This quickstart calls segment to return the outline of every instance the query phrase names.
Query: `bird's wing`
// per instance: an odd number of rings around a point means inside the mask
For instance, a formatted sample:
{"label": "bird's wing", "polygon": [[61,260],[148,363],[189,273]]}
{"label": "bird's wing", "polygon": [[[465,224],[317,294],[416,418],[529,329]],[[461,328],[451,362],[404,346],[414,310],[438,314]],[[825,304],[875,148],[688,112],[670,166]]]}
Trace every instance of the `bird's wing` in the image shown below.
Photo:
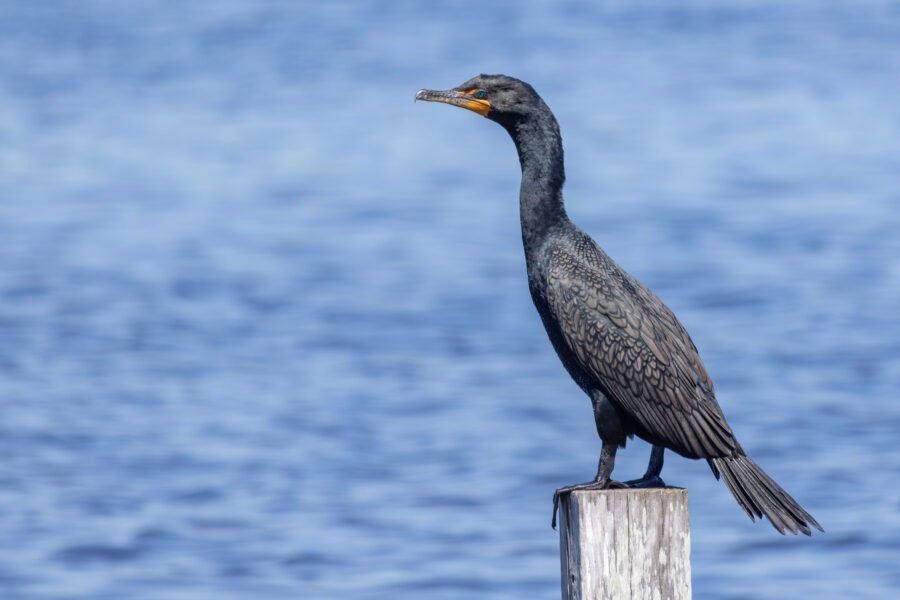
{"label": "bird's wing", "polygon": [[628,275],[591,242],[588,257],[580,256],[569,248],[551,251],[546,272],[547,300],[564,340],[582,367],[617,406],[640,424],[643,428],[681,453],[696,457],[729,456],[738,445],[716,400],[712,383],[689,336],[670,310],[649,290]]}

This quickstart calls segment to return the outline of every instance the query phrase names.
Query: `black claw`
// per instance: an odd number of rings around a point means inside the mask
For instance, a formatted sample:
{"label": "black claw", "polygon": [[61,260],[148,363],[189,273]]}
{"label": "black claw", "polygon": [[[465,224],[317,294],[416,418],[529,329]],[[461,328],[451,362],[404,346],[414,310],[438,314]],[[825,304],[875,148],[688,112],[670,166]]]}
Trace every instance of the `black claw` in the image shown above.
{"label": "black claw", "polygon": [[559,494],[555,492],[553,500],[553,508],[551,524],[551,529],[556,530],[557,513],[559,501]]}

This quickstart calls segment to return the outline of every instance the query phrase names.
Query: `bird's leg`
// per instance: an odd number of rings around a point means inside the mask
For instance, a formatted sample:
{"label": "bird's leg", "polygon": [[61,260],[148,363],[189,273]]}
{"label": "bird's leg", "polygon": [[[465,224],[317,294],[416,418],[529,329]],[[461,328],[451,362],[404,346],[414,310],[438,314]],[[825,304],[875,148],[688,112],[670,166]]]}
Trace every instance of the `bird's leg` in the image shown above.
{"label": "bird's leg", "polygon": [[616,450],[618,446],[615,444],[603,442],[597,472],[594,481],[570,485],[560,488],[555,491],[553,499],[553,513],[551,525],[555,530],[556,526],[556,519],[560,497],[565,494],[568,494],[574,491],[587,490],[603,490],[613,488],[624,488],[629,486],[620,482],[611,480],[610,477],[614,466]]}
{"label": "bird's leg", "polygon": [[629,487],[640,488],[645,488],[666,487],[665,483],[660,476],[663,465],[664,451],[664,446],[653,445],[647,470],[642,478],[625,482]]}

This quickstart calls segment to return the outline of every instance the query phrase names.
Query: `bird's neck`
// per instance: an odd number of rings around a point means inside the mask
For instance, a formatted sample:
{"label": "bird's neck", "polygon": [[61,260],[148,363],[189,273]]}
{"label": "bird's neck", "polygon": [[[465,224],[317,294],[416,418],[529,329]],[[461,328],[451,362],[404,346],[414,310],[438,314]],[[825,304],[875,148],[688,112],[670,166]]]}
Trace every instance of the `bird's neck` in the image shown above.
{"label": "bird's neck", "polygon": [[562,143],[557,123],[551,114],[548,118],[523,120],[507,128],[517,148],[522,171],[522,179],[520,191],[520,215],[523,241],[527,255],[540,247],[551,230],[568,221],[563,202],[562,189],[565,178]]}

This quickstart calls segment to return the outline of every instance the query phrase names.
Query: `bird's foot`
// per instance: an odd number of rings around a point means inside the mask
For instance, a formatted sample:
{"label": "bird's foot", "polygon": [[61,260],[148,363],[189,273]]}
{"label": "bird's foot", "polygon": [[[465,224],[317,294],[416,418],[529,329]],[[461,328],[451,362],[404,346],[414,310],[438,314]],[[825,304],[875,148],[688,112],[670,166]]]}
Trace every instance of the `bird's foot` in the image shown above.
{"label": "bird's foot", "polygon": [[658,476],[646,476],[639,479],[627,481],[625,485],[632,488],[646,489],[647,488],[661,488],[666,487],[666,483]]}
{"label": "bird's foot", "polygon": [[628,484],[612,480],[603,481],[593,480],[595,481],[581,483],[563,487],[556,490],[553,497],[553,511],[551,525],[552,529],[556,529],[558,507],[561,496],[568,494],[574,491],[591,491],[611,489],[622,489],[630,487]]}

